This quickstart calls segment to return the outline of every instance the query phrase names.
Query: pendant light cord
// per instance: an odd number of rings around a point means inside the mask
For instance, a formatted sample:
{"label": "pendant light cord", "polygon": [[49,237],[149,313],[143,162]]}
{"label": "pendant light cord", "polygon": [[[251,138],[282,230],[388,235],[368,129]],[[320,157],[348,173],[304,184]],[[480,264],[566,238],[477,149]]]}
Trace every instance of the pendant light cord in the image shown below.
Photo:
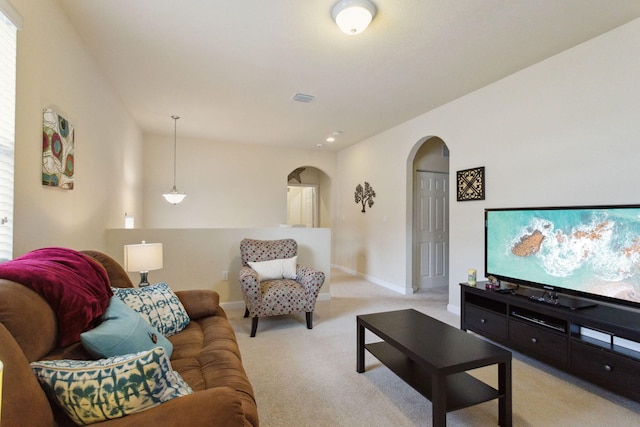
{"label": "pendant light cord", "polygon": [[174,168],[173,179],[173,186],[170,192],[162,194],[166,201],[174,205],[181,203],[186,196],[187,195],[183,193],[179,193],[176,187],[177,173],[177,121],[180,117],[176,115],[172,115],[171,117],[174,121],[174,160],[173,164]]}
{"label": "pendant light cord", "polygon": [[174,120],[174,173],[173,186],[173,190],[176,190],[176,172],[177,168],[176,168],[177,146],[177,120],[181,117],[174,115],[172,117]]}

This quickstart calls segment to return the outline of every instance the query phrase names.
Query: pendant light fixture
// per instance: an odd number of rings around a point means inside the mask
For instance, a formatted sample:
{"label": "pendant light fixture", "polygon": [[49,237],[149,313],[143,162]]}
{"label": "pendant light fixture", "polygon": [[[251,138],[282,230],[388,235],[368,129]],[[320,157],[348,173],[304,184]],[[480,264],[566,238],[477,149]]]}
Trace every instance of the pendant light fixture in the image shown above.
{"label": "pendant light fixture", "polygon": [[332,9],[332,17],[340,29],[345,33],[351,35],[359,34],[365,30],[376,15],[376,6],[369,0],[341,0],[336,3]]}
{"label": "pendant light fixture", "polygon": [[173,187],[169,193],[164,193],[163,196],[166,200],[168,202],[175,205],[183,201],[186,196],[186,194],[178,192],[176,185],[176,169],[177,133],[177,120],[181,117],[173,115],[171,116],[174,121],[174,170]]}

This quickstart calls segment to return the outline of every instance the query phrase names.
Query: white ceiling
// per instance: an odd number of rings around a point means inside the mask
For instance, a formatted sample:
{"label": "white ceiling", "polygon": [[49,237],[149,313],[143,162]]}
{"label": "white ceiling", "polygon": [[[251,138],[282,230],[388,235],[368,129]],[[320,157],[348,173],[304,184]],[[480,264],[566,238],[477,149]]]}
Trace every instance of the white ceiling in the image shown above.
{"label": "white ceiling", "polygon": [[[323,149],[338,150],[401,123],[632,20],[640,16],[640,0],[374,0],[378,13],[368,30],[353,37],[340,32],[330,16],[334,0],[59,0],[70,20],[144,132],[173,135],[173,114],[180,115],[177,135],[218,141],[264,144],[313,149],[335,130],[343,132],[334,143],[326,143]],[[308,105],[290,100],[295,92],[316,95],[317,99]]]}

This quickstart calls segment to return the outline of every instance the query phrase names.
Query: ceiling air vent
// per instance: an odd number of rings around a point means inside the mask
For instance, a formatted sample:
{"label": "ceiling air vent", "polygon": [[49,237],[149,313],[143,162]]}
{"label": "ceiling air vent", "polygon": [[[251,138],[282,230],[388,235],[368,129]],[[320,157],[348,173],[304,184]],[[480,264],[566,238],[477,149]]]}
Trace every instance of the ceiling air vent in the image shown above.
{"label": "ceiling air vent", "polygon": [[315,100],[316,96],[308,94],[300,93],[296,93],[292,96],[292,100],[299,102],[308,103],[309,103]]}

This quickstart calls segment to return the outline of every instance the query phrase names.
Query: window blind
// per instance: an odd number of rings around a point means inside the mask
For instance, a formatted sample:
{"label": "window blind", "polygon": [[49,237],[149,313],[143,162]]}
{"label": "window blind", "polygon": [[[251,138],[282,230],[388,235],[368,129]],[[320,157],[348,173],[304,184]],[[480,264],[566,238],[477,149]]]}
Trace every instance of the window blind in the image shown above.
{"label": "window blind", "polygon": [[16,70],[17,27],[15,24],[16,14],[3,0],[0,4],[0,262],[11,259],[13,255],[13,211],[14,189],[14,158],[15,136]]}

